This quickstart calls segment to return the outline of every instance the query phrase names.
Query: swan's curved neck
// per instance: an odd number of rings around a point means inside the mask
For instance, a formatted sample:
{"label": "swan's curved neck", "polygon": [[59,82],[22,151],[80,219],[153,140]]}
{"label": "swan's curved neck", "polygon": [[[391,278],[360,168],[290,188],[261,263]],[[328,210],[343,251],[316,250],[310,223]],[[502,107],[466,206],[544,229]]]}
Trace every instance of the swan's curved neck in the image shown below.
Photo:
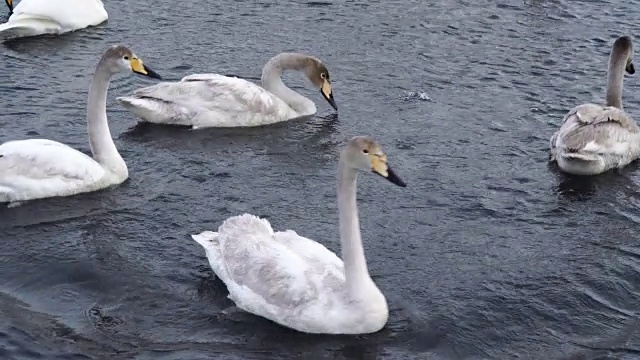
{"label": "swan's curved neck", "polygon": [[301,115],[310,115],[315,114],[317,110],[313,101],[292,90],[283,83],[281,78],[283,71],[288,69],[295,70],[301,70],[305,69],[307,65],[305,56],[300,54],[290,53],[284,53],[276,56],[269,60],[263,68],[262,72],[261,81],[263,88],[276,95],[291,107],[295,111]]}
{"label": "swan's curved neck", "polygon": [[111,171],[118,173],[126,172],[126,164],[118,152],[111,136],[107,120],[106,109],[107,92],[112,74],[100,62],[97,67],[90,86],[87,105],[87,121],[89,140],[94,158],[96,161]]}
{"label": "swan's curved neck", "polygon": [[626,59],[623,59],[618,53],[611,52],[608,69],[608,74],[606,96],[606,102],[607,106],[613,106],[622,109],[622,95],[624,72],[625,74]]}
{"label": "swan's curved neck", "polygon": [[359,297],[364,296],[364,289],[372,283],[369,275],[360,233],[359,221],[356,200],[356,181],[357,175],[356,170],[349,167],[341,160],[339,165],[338,174],[338,198],[339,224],[342,258],[344,265],[346,282],[349,293],[352,297]]}

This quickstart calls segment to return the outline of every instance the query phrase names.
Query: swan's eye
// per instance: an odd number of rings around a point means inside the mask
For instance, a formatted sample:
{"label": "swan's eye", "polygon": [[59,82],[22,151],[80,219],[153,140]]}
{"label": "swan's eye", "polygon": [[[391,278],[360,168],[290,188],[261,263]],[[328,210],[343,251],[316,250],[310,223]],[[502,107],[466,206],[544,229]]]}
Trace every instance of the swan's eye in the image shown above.
{"label": "swan's eye", "polygon": [[368,154],[369,152],[369,150],[368,149],[364,149],[361,151],[365,154]]}
{"label": "swan's eye", "polygon": [[320,74],[320,75],[322,79],[326,79],[327,78],[327,74],[323,72],[323,73]]}
{"label": "swan's eye", "polygon": [[124,57],[125,58],[123,59],[128,61],[129,60],[129,56],[125,55]]}

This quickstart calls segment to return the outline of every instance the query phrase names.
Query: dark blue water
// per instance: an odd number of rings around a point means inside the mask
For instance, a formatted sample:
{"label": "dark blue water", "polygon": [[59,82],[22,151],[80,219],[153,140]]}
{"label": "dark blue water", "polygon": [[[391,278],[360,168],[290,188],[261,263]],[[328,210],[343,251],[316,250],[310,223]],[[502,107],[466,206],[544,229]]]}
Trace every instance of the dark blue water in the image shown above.
{"label": "dark blue water", "polygon": [[[620,172],[580,181],[562,175],[548,165],[548,140],[569,108],[584,102],[602,102],[609,48],[616,36],[636,34],[640,2],[556,0],[496,1],[204,1],[143,0],[130,2],[107,1],[108,24],[62,37],[22,40],[1,46],[0,141],[37,137],[54,139],[88,152],[85,118],[86,93],[95,64],[108,45],[124,42],[169,81],[195,72],[222,72],[258,78],[263,64],[279,51],[301,51],[321,58],[330,69],[340,116],[284,123],[264,128],[193,131],[140,125],[114,99],[153,82],[144,78],[120,75],[111,84],[108,109],[112,132],[130,171],[130,180],[115,189],[63,199],[50,199],[0,211],[0,359],[640,359],[640,320],[639,169],[635,164]],[[268,218],[276,230],[289,228],[339,251],[334,183],[338,150],[350,137],[363,134],[374,136],[383,146],[395,171],[410,184],[403,190],[370,175],[360,180],[360,219],[370,272],[390,303],[389,324],[379,333],[363,336],[314,336],[296,333],[249,314],[224,311],[232,305],[223,284],[214,278],[201,248],[187,235],[215,228],[226,218],[246,211]],[[640,79],[628,76],[623,99],[628,113],[640,117]],[[331,113],[330,106],[295,73],[284,80],[317,102],[321,116]],[[433,100],[423,100],[410,92],[422,92]]]}

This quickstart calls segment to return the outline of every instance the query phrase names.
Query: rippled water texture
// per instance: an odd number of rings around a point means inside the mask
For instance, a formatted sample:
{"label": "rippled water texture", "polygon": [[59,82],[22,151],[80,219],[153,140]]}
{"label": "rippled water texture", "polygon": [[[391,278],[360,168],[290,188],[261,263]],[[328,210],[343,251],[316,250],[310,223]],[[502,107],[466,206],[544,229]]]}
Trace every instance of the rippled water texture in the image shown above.
{"label": "rippled water texture", "polygon": [[[258,77],[263,63],[280,51],[301,51],[319,56],[329,67],[340,112],[337,119],[316,118],[261,128],[199,131],[135,125],[135,119],[115,102],[116,97],[153,82],[145,78],[119,75],[112,83],[108,104],[112,134],[129,167],[131,180],[115,189],[63,199],[50,199],[0,211],[0,358],[5,359],[563,359],[631,359],[640,357],[640,332],[637,313],[640,296],[640,272],[638,166],[582,182],[561,175],[547,163],[548,140],[568,109],[582,102],[602,102],[609,49],[616,35],[636,33],[640,1],[390,1],[149,1],[108,1],[104,3],[111,17],[106,25],[61,37],[24,40],[2,46],[0,140],[47,137],[89,152],[85,120],[86,93],[95,64],[108,44],[128,43],[147,64],[171,81],[193,72],[219,72]],[[213,277],[202,249],[187,234],[214,229],[227,217],[247,211],[268,218],[276,229],[290,228],[339,251],[334,183],[338,148],[354,134],[372,134],[384,145],[393,168],[410,184],[404,190],[370,175],[360,180],[360,219],[371,274],[390,302],[391,315],[386,329],[367,336],[313,336],[295,333],[252,315],[230,311],[225,286]],[[625,79],[625,110],[640,118],[638,76]],[[316,101],[321,116],[331,113],[330,106],[295,73],[284,79]]]}

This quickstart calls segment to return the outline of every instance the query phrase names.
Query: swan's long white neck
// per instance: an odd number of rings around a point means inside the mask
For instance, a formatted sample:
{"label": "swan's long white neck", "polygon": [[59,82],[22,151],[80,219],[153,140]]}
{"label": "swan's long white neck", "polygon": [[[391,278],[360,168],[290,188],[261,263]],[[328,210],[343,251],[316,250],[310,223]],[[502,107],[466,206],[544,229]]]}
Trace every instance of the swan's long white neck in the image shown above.
{"label": "swan's long white neck", "polygon": [[262,69],[261,81],[263,88],[276,95],[286,103],[297,113],[301,116],[315,114],[317,110],[313,101],[292,90],[283,83],[281,78],[283,71],[288,69],[295,70],[303,70],[306,66],[307,57],[305,55],[293,53],[282,53],[269,60]]}
{"label": "swan's long white neck", "polygon": [[89,140],[94,158],[96,161],[109,170],[120,175],[125,175],[127,172],[126,164],[118,152],[110,133],[106,112],[107,93],[112,73],[107,69],[103,58],[98,65],[95,72],[90,86],[87,105],[87,121]]}
{"label": "swan's long white neck", "polygon": [[607,106],[613,106],[622,109],[622,97],[624,73],[625,73],[626,59],[623,59],[618,53],[611,52],[608,69],[608,74],[606,96],[606,102]]}
{"label": "swan's long white neck", "polygon": [[342,259],[344,264],[346,283],[349,293],[352,298],[357,298],[366,296],[366,291],[373,284],[369,275],[360,233],[359,221],[356,200],[356,187],[357,171],[348,166],[341,160],[339,165],[338,174],[338,195],[339,226],[341,245]]}

